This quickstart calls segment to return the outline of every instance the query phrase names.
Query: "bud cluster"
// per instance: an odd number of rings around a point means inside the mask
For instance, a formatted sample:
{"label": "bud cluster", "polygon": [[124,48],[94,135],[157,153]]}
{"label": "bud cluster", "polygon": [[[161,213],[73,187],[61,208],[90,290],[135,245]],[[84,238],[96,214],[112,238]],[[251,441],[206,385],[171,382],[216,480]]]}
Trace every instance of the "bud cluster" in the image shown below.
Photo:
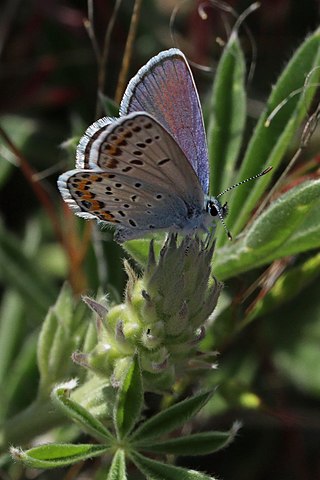
{"label": "bud cluster", "polygon": [[87,355],[75,353],[74,360],[105,376],[110,376],[115,385],[121,380],[134,354],[139,353],[146,388],[150,390],[163,390],[171,387],[179,373],[197,353],[197,345],[204,335],[204,324],[216,306],[222,285],[211,276],[211,261],[213,253],[213,245],[209,246],[197,237],[186,237],[179,242],[176,235],[170,235],[162,248],[158,259],[156,259],[153,242],[150,245],[148,264],[142,277],[138,278],[127,261],[125,266],[128,276],[124,303],[112,307],[109,311],[102,305],[87,297],[83,300],[99,315],[98,342],[94,350]]}

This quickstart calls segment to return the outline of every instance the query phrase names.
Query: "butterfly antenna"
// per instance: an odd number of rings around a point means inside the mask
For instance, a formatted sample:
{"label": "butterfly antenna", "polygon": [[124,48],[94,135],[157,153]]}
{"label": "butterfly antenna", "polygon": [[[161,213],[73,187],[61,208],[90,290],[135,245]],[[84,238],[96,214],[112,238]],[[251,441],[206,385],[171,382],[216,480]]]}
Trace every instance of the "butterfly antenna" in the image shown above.
{"label": "butterfly antenna", "polygon": [[[274,167],[271,166],[267,168],[260,173],[237,183],[230,187],[229,187],[216,196],[216,198],[218,198],[225,194],[227,192],[247,182],[258,178],[265,175],[266,174]],[[218,213],[219,217],[223,224],[225,224],[224,223],[221,218],[219,212]],[[225,229],[227,230],[226,226]]]}
{"label": "butterfly antenna", "polygon": [[224,228],[229,240],[231,241],[232,240],[232,236],[230,232],[227,227],[223,217],[222,210],[218,209],[217,208],[217,213],[220,220]]}

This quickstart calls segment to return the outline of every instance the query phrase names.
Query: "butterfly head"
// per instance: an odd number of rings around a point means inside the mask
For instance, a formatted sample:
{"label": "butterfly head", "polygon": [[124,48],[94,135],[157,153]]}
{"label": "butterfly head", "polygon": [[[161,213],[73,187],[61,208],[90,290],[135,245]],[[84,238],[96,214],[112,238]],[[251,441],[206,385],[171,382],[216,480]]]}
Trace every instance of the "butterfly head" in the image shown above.
{"label": "butterfly head", "polygon": [[218,216],[225,230],[229,240],[232,240],[232,236],[226,225],[224,221],[224,217],[228,214],[228,208],[227,203],[221,204],[219,200],[219,197],[239,186],[249,181],[254,180],[264,175],[270,171],[273,167],[268,167],[260,173],[235,184],[229,187],[224,190],[216,197],[208,197],[206,200],[205,208],[207,212],[213,217]]}

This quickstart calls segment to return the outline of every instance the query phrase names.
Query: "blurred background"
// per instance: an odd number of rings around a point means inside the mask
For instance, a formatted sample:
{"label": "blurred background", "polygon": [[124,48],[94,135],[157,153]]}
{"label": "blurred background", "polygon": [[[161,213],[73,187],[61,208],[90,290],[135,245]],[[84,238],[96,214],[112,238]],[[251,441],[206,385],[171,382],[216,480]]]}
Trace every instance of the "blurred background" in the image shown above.
{"label": "blurred background", "polygon": [[[235,18],[211,1],[143,0],[141,6],[129,69],[123,85],[118,82],[134,5],[134,0],[93,0],[92,22],[88,29],[88,4],[79,0],[3,0],[0,9],[0,200],[1,208],[0,241],[0,275],[2,298],[1,315],[10,313],[16,333],[12,363],[16,362],[25,338],[37,331],[49,305],[53,303],[63,281],[68,278],[75,292],[96,292],[100,284],[119,300],[125,281],[121,260],[122,250],[112,240],[111,233],[103,232],[103,252],[97,252],[90,242],[91,226],[67,211],[57,190],[56,181],[59,173],[74,167],[74,151],[77,140],[98,115],[114,114],[125,84],[149,58],[164,49],[177,46],[183,50],[189,60],[203,67],[194,67],[193,71],[203,104],[210,92],[216,66]],[[207,458],[181,460],[181,464],[206,471],[222,479],[255,480],[303,480],[320,478],[320,306],[310,310],[320,293],[316,283],[290,305],[286,305],[271,322],[270,317],[260,319],[225,347],[220,362],[229,365],[224,378],[237,389],[246,386],[261,402],[259,409],[242,409],[229,398],[229,405],[218,406],[211,421],[214,428],[227,428],[232,420],[243,419],[244,426],[234,444],[224,451]],[[248,17],[246,24],[250,30],[254,44],[242,28],[240,34],[249,69],[253,65],[256,69],[248,85],[248,132],[259,115],[273,84],[291,55],[304,38],[319,25],[320,4],[318,0],[262,0],[260,8]],[[110,21],[114,21],[107,52],[103,88],[105,113],[97,106],[98,70],[94,44],[102,48]],[[21,382],[19,388],[26,393],[7,413],[14,414],[33,398],[37,382],[35,356],[30,349],[27,390]],[[319,162],[320,144],[316,132],[305,158]],[[228,4],[241,14],[251,3],[246,0],[230,0]],[[10,359],[1,359],[0,353],[0,379],[4,377]],[[107,260],[102,266],[96,259],[100,254]],[[60,478],[56,470],[45,478]],[[199,8],[207,16],[206,20],[199,15]]]}

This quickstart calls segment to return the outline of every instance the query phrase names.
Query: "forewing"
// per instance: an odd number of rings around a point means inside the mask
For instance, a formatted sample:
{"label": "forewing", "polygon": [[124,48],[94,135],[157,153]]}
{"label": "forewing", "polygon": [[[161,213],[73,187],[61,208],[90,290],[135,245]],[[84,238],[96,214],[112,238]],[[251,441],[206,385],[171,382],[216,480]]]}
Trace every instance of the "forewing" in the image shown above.
{"label": "forewing", "polygon": [[169,228],[182,229],[188,227],[188,218],[202,214],[204,195],[197,176],[180,148],[172,137],[157,121],[147,114],[134,113],[117,120],[92,142],[88,159],[90,165],[90,157],[98,159],[95,170],[73,170],[60,176],[58,185],[64,199],[78,215],[87,218],[97,218],[103,221],[136,231],[156,230]]}
{"label": "forewing", "polygon": [[193,169],[179,146],[173,138],[152,116],[142,113],[133,113],[115,121],[105,130],[91,142],[89,157],[89,164],[96,163],[96,167],[104,171],[108,170],[138,179],[142,176],[145,182],[154,185],[160,185],[163,190],[167,189],[178,194],[186,201],[198,202],[202,201],[203,193],[198,179]]}
{"label": "forewing", "polygon": [[152,115],[172,134],[190,162],[199,179],[204,193],[208,193],[209,179],[209,170],[207,146],[202,113],[198,95],[191,71],[185,57],[179,49],[170,49],[159,54],[151,59],[145,66],[140,69],[136,75],[129,83],[120,107],[120,115],[125,115],[137,111],[143,111]]}

